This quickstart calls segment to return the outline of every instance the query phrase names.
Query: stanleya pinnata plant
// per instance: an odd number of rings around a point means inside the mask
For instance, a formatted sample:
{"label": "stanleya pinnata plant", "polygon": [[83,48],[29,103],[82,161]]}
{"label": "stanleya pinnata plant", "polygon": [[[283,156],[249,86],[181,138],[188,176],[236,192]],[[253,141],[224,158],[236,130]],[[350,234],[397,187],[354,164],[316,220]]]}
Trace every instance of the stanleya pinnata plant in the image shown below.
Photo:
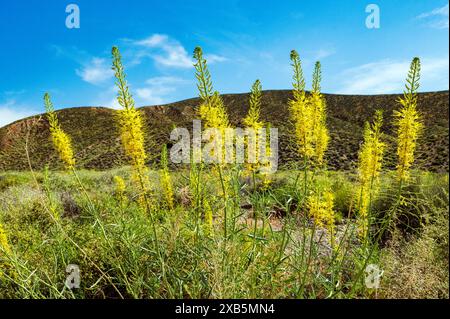
{"label": "stanleya pinnata plant", "polygon": [[382,166],[383,157],[385,148],[385,144],[382,140],[382,134],[381,129],[383,121],[382,110],[377,110],[373,122],[371,123],[366,122],[364,132],[364,141],[359,152],[358,169],[358,174],[360,186],[357,196],[358,204],[358,227],[359,233],[363,238],[367,237],[369,227],[370,209],[372,201],[376,195],[377,189],[378,179]]}
{"label": "stanleya pinnata plant", "polygon": [[49,122],[50,132],[53,144],[61,160],[65,165],[67,169],[73,169],[75,165],[75,161],[74,154],[70,137],[63,131],[60,125],[49,94],[45,92],[44,100],[48,122]]}
{"label": "stanleya pinnata plant", "polygon": [[[213,90],[211,78],[206,59],[204,58],[202,49],[196,46],[193,56],[195,61],[195,74],[197,81],[197,85],[201,102],[200,106],[197,109],[197,113],[204,127],[214,129],[219,133],[221,138],[214,138],[214,136],[210,136],[215,143],[220,143],[212,151],[209,156],[217,161],[216,168],[218,172],[222,190],[222,194],[224,205],[224,237],[227,238],[227,211],[229,187],[229,176],[224,174],[226,150],[225,143],[225,133],[226,129],[231,127],[229,122],[229,118],[224,104],[219,92]],[[194,153],[195,157],[199,155]]]}
{"label": "stanleya pinnata plant", "polygon": [[[247,114],[243,121],[243,123],[249,132],[245,142],[247,150],[246,175],[255,176],[257,175],[261,177],[264,188],[270,185],[270,178],[268,172],[270,162],[264,159],[260,153],[263,146],[259,144],[262,142],[260,134],[262,129],[264,129],[266,145],[264,146],[264,150],[267,159],[270,155],[270,142],[268,142],[270,138],[269,131],[270,133],[270,126],[260,119],[260,114],[262,94],[262,86],[260,80],[256,80],[252,86],[249,101],[249,109]],[[249,143],[251,138],[254,143]]]}
{"label": "stanleya pinnata plant", "polygon": [[397,178],[400,184],[408,180],[410,168],[414,160],[414,153],[416,148],[417,140],[423,128],[421,117],[417,109],[417,104],[418,98],[417,93],[419,86],[421,64],[419,58],[415,57],[411,62],[409,71],[406,80],[405,89],[403,95],[404,96],[398,100],[401,106],[400,110],[394,112],[394,122],[397,132],[397,154],[398,158],[397,169]]}
{"label": "stanleya pinnata plant", "polygon": [[144,121],[142,114],[135,106],[134,100],[129,90],[123,65],[121,59],[121,55],[117,47],[112,47],[113,69],[115,73],[116,83],[118,90],[117,101],[122,108],[117,112],[116,118],[118,125],[123,148],[127,157],[129,158],[133,171],[132,178],[144,194],[148,193],[150,189],[150,185],[148,177],[148,169],[146,165],[147,156],[145,148]]}
{"label": "stanleya pinnata plant", "polygon": [[224,104],[219,92],[213,90],[211,78],[206,59],[204,58],[202,49],[198,46],[194,51],[194,58],[196,62],[194,65],[196,71],[195,75],[198,83],[197,84],[200,100],[201,98],[201,103],[197,110],[197,113],[202,122],[202,125],[206,128],[212,128],[218,130],[221,136],[221,139],[214,139],[221,142],[219,146],[221,151],[217,154],[211,154],[211,157],[216,159],[222,167],[225,162],[225,129],[229,128],[230,126],[228,115]]}
{"label": "stanleya pinnata plant", "polygon": [[318,166],[322,166],[324,161],[324,156],[328,147],[329,139],[329,135],[326,123],[326,102],[321,92],[321,65],[319,61],[317,61],[313,72],[312,89],[309,99],[309,107],[311,108],[312,132],[313,158]]}

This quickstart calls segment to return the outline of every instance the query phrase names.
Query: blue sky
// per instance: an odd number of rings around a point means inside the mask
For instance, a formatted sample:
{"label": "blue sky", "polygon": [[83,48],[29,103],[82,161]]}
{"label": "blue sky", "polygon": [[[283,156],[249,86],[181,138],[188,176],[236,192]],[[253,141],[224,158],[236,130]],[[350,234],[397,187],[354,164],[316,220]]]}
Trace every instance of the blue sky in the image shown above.
{"label": "blue sky", "polygon": [[[42,97],[46,91],[51,93],[56,108],[79,106],[101,106],[116,107],[114,81],[110,68],[111,62],[110,53],[112,45],[118,45],[122,53],[132,92],[138,106],[168,103],[197,96],[191,54],[196,45],[200,45],[208,58],[215,88],[222,93],[247,92],[255,79],[260,79],[264,89],[290,89],[291,75],[289,52],[295,48],[301,55],[308,84],[315,60],[321,60],[323,69],[322,91],[329,93],[363,94],[395,93],[401,91],[410,60],[416,55],[422,59],[422,91],[447,90],[449,86],[448,63],[449,10],[448,1],[436,0],[309,1],[299,0],[196,1],[178,0],[165,1],[71,0],[17,0],[0,3],[0,37],[2,44],[0,52],[0,126],[29,115],[43,112]],[[380,29],[366,28],[366,6],[371,3],[378,5],[380,12]],[[80,29],[66,28],[66,6],[72,3],[78,5],[80,12]]]}

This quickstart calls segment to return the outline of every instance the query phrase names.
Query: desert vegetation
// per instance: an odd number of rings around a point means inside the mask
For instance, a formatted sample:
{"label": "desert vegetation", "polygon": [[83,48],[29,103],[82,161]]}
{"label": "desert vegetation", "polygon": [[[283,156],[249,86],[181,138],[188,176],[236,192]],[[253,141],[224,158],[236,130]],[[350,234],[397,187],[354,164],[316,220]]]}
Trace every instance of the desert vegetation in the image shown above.
{"label": "desert vegetation", "polygon": [[[112,58],[121,109],[114,114],[114,123],[102,129],[115,131],[128,165],[103,171],[88,170],[79,165],[71,136],[64,130],[48,94],[44,98],[46,113],[39,121],[47,123],[55,157],[61,165],[59,170],[35,168],[26,137],[21,154],[28,164],[28,171],[7,171],[0,174],[0,298],[448,298],[448,174],[414,167],[421,138],[426,129],[419,103],[420,60],[414,57],[406,78],[405,90],[392,116],[375,109],[361,134],[355,168],[346,170],[329,170],[329,149],[335,141],[328,124],[327,101],[321,91],[321,63],[316,62],[309,92],[303,73],[300,56],[294,49],[290,55],[293,75],[292,94],[288,102],[289,117],[288,122],[295,158],[290,167],[271,173],[266,169],[270,163],[263,161],[242,164],[208,163],[194,160],[202,155],[192,152],[190,165],[171,165],[169,153],[170,145],[160,145],[148,132],[143,111],[136,107],[128,85],[119,49],[113,47]],[[201,48],[196,48],[194,54],[199,100],[194,112],[205,128],[216,128],[221,133],[233,126],[227,106],[219,92],[214,90],[211,74]],[[273,125],[262,118],[263,106],[262,82],[255,80],[241,122],[246,128],[270,130]],[[80,268],[80,288],[70,289],[66,286],[66,267],[73,264]],[[150,158],[147,146],[160,150],[158,158]],[[394,141],[386,138],[386,126],[392,127]],[[269,154],[274,151],[268,145],[257,145]],[[371,277],[374,265],[380,270],[379,277]],[[393,165],[385,166],[388,157]]]}

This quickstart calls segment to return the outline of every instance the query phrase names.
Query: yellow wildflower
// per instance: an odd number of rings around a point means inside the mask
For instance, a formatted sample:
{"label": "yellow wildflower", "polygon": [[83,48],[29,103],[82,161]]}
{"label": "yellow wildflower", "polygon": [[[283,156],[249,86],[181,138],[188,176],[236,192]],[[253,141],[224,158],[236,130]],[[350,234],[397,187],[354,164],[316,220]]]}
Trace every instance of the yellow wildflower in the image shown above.
{"label": "yellow wildflower", "polygon": [[135,104],[129,89],[121,60],[121,56],[117,47],[113,47],[112,51],[113,61],[113,70],[115,71],[116,83],[119,90],[117,99],[122,108],[117,114],[117,119],[122,143],[125,153],[129,157],[133,170],[133,178],[138,184],[144,192],[148,192],[150,185],[147,177],[148,169],[146,163],[147,155],[145,149],[144,121],[141,112],[135,108]]}
{"label": "yellow wildflower", "polygon": [[318,165],[323,164],[323,158],[326,150],[328,146],[329,138],[328,130],[326,126],[326,103],[324,98],[320,91],[321,71],[321,66],[320,62],[316,62],[314,71],[313,76],[313,82],[311,95],[309,99],[309,106],[312,110],[311,109],[312,125],[312,142],[314,150],[313,154],[316,161]]}
{"label": "yellow wildflower", "polygon": [[126,188],[126,184],[123,178],[119,176],[114,176],[113,178],[115,185],[115,195],[116,197],[123,206],[126,203],[127,199],[125,195]]}
{"label": "yellow wildflower", "polygon": [[417,103],[417,91],[419,87],[420,73],[420,60],[416,56],[411,63],[409,72],[406,80],[407,82],[403,97],[398,102],[403,106],[400,110],[394,112],[395,121],[395,125],[397,129],[397,153],[398,157],[397,172],[397,177],[400,182],[407,180],[409,176],[409,170],[414,160],[414,153],[417,140],[423,127],[420,116],[416,109]]}
{"label": "yellow wildflower", "polygon": [[8,254],[12,253],[11,252],[11,249],[9,245],[7,236],[5,231],[1,223],[0,224],[0,246],[2,251]]}
{"label": "yellow wildflower", "polygon": [[58,153],[60,158],[64,163],[67,169],[73,169],[75,165],[75,160],[70,138],[61,128],[59,124],[57,116],[54,110],[53,105],[50,98],[50,96],[47,92],[44,96],[44,100],[47,116],[49,123],[50,128],[50,132],[54,146]]}
{"label": "yellow wildflower", "polygon": [[225,129],[230,127],[228,116],[223,100],[218,92],[213,90],[211,79],[206,60],[204,59],[202,49],[198,46],[194,52],[194,57],[197,62],[195,63],[196,75],[198,82],[199,95],[202,101],[202,103],[197,110],[197,112],[205,128],[217,129],[221,136],[221,158],[218,158],[220,154],[211,154],[212,157],[217,159],[220,163],[225,163],[225,157],[226,153],[225,148]]}
{"label": "yellow wildflower", "polygon": [[385,145],[381,140],[382,135],[381,128],[383,119],[381,110],[377,110],[375,114],[375,118],[372,124],[366,123],[364,134],[364,142],[359,153],[358,174],[359,172],[360,189],[358,201],[359,227],[359,231],[363,238],[367,236],[369,221],[369,215],[370,203],[375,193],[377,179],[381,170],[383,156]]}
{"label": "yellow wildflower", "polygon": [[316,225],[327,228],[332,236],[333,236],[334,227],[335,223],[335,213],[333,209],[334,203],[334,195],[328,191],[324,191],[326,192],[314,194],[308,197],[308,202],[307,200],[310,216],[313,218]]}
{"label": "yellow wildflower", "polygon": [[294,70],[293,83],[294,90],[293,91],[293,99],[289,101],[289,107],[291,115],[291,120],[293,121],[295,129],[295,135],[300,155],[309,158],[312,156],[314,151],[313,146],[313,137],[312,132],[313,118],[312,109],[309,107],[307,98],[304,90],[305,86],[305,82],[303,76],[303,72],[301,66],[301,61],[298,54],[295,50],[292,50],[290,56]]}
{"label": "yellow wildflower", "polygon": [[[247,159],[247,168],[248,172],[252,173],[256,173],[260,167],[259,156],[259,130],[264,127],[264,123],[259,119],[260,114],[261,100],[262,93],[261,92],[262,88],[259,80],[256,80],[252,87],[249,102],[250,106],[247,115],[243,120],[244,125],[246,125],[247,129],[251,130],[253,134],[254,142],[254,147],[250,148],[248,139],[246,139],[247,149],[248,154]],[[256,163],[250,163],[250,158],[255,159]]]}

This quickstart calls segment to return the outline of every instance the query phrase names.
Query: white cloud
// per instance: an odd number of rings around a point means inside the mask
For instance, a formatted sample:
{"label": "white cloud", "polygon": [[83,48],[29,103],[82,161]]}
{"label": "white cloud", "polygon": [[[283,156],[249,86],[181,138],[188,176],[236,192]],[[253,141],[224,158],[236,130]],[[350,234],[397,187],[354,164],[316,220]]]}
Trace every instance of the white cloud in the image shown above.
{"label": "white cloud", "polygon": [[0,127],[5,126],[15,121],[37,114],[31,110],[27,110],[22,106],[17,104],[17,103],[14,99],[10,99],[5,102],[0,104]]}
{"label": "white cloud", "polygon": [[449,27],[449,3],[444,6],[439,8],[436,8],[432,11],[420,14],[417,18],[422,20],[424,19],[428,21],[428,25],[431,27],[438,29],[448,29]]}
{"label": "white cloud", "polygon": [[106,107],[114,109],[120,109],[121,107],[118,102],[117,97],[117,87],[114,85],[112,85],[100,92],[97,97],[95,101],[91,103],[91,105],[98,106]]}
{"label": "white cloud", "polygon": [[157,64],[168,67],[185,68],[189,68],[193,67],[193,61],[188,54],[186,50],[177,40],[169,38],[167,35],[159,34],[154,34],[149,37],[145,39],[138,41],[134,41],[136,45],[151,49],[157,52],[153,52],[150,56],[154,59]]}
{"label": "white cloud", "polygon": [[222,56],[214,54],[207,54],[206,53],[205,58],[209,64],[211,64],[219,62],[224,62],[228,60],[228,59]]}
{"label": "white cloud", "polygon": [[77,75],[81,77],[83,81],[87,82],[91,84],[98,85],[103,83],[110,79],[114,76],[114,72],[111,67],[105,59],[93,57],[89,63],[85,64],[81,70],[77,69],[76,71]]}
{"label": "white cloud", "polygon": [[[163,34],[153,34],[147,38],[137,41],[132,41],[133,44],[139,47],[146,49],[145,51],[139,51],[135,53],[135,57],[132,63],[134,65],[139,64],[144,57],[150,57],[155,61],[157,65],[165,67],[182,68],[192,68],[195,62],[187,51],[178,40],[171,38],[167,35]],[[210,64],[219,62],[223,62],[227,60],[225,57],[215,54],[208,54],[204,56]]]}
{"label": "white cloud", "polygon": [[156,105],[159,104],[163,104],[164,98],[160,95],[164,95],[170,92],[170,90],[160,90],[152,88],[140,88],[136,90],[137,97],[146,104]]}
{"label": "white cloud", "polygon": [[153,35],[143,40],[138,41],[134,42],[138,45],[146,46],[149,47],[154,47],[161,46],[169,41],[169,39],[167,35],[159,34],[153,34]]}
{"label": "white cloud", "polygon": [[190,82],[181,78],[169,76],[162,76],[148,79],[145,81],[146,85],[145,87],[140,87],[135,90],[136,94],[136,102],[140,105],[155,105],[167,103],[170,97],[170,93],[175,92],[177,87],[180,85]]}
{"label": "white cloud", "polygon": [[335,49],[320,49],[315,53],[314,58],[316,60],[320,60],[330,56],[336,53]]}
{"label": "white cloud", "polygon": [[[159,105],[172,102],[172,98],[171,93],[176,92],[177,88],[190,82],[190,81],[174,76],[160,76],[147,79],[141,86],[134,85],[129,87],[137,106]],[[117,100],[117,86],[110,86],[99,94],[96,100],[92,105],[103,106],[115,109],[122,109]]]}
{"label": "white cloud", "polygon": [[[407,74],[411,62],[406,60],[403,61],[384,60],[370,63],[345,70],[339,77],[344,80],[341,88],[337,90],[339,93],[348,94],[381,94],[398,93],[402,92]],[[448,76],[449,58],[442,58],[432,59],[426,58],[421,60],[421,86],[422,90],[427,90],[448,89],[448,85],[449,81]]]}

